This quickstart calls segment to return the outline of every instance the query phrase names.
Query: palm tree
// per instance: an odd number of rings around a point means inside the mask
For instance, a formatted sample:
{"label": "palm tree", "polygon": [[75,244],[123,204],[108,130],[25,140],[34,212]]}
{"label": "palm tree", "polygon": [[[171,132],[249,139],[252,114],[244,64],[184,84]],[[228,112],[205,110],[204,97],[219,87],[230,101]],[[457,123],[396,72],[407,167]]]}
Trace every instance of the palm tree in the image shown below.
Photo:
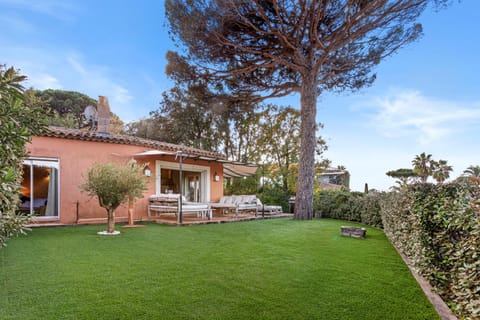
{"label": "palm tree", "polygon": [[470,165],[465,171],[464,169],[463,175],[470,178],[471,181],[475,183],[480,183],[480,166],[478,165]]}
{"label": "palm tree", "polygon": [[453,169],[452,166],[448,165],[446,160],[440,160],[437,162],[433,162],[432,160],[432,164],[434,163],[432,170],[433,172],[432,174],[434,179],[439,183],[442,183],[450,177],[450,173]]}
{"label": "palm tree", "polygon": [[412,162],[413,168],[414,166],[413,171],[418,175],[423,183],[426,183],[428,178],[432,173],[432,167],[436,163],[432,160],[432,156],[433,155],[429,154],[428,155],[424,152],[419,155],[416,155],[413,161]]}
{"label": "palm tree", "polygon": [[408,178],[404,177],[400,177],[394,182],[397,184],[391,187],[390,188],[391,191],[399,192],[407,189],[408,187]]}

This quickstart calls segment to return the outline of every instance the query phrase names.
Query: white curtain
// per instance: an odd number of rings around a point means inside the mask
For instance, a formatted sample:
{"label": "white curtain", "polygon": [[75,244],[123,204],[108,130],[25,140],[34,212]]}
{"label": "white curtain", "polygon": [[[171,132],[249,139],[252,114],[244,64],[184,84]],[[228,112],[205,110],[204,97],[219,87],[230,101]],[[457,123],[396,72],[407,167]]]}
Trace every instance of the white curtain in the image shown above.
{"label": "white curtain", "polygon": [[50,176],[48,188],[48,194],[46,210],[45,215],[48,216],[57,216],[57,209],[56,211],[57,203],[57,190],[58,170],[55,168],[51,167],[50,174]]}

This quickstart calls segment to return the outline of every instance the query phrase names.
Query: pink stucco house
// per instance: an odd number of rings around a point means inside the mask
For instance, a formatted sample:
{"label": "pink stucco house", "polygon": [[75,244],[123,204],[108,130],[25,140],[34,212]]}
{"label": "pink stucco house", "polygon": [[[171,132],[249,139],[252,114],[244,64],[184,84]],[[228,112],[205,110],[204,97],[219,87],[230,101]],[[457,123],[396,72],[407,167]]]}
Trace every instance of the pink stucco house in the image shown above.
{"label": "pink stucco house", "polygon": [[[150,140],[104,132],[50,127],[48,131],[40,136],[34,136],[26,148],[29,156],[23,163],[24,172],[21,210],[35,214],[34,220],[39,223],[77,224],[106,222],[105,210],[98,205],[97,199],[89,197],[80,191],[79,185],[83,183],[87,169],[95,163],[108,162],[119,162],[124,163],[133,158],[140,164],[147,163],[148,187],[144,198],[136,201],[134,207],[134,220],[147,219],[147,205],[149,195],[172,192],[179,193],[179,162],[175,155],[180,151],[184,155],[182,170],[183,174],[182,193],[189,201],[202,202],[218,201],[223,194],[223,176],[235,176],[247,167],[228,161],[223,155],[198,149]],[[123,206],[116,210],[116,221],[127,221],[127,207]]]}

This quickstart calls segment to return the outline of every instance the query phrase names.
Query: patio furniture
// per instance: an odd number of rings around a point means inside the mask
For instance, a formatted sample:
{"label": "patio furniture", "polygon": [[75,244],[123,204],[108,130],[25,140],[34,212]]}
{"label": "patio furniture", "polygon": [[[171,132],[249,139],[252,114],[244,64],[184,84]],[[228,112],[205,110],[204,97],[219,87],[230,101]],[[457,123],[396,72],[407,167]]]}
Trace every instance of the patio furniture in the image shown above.
{"label": "patio furniture", "polygon": [[209,204],[204,203],[190,202],[185,201],[184,196],[180,207],[180,194],[160,194],[158,195],[153,195],[149,197],[148,211],[148,215],[149,219],[152,215],[152,211],[157,216],[164,214],[165,215],[172,214],[176,216],[180,213],[180,209],[182,210],[182,214],[189,213],[193,213],[197,214],[197,217],[205,218],[206,217],[210,220],[212,217],[212,211]]}
{"label": "patio furniture", "polygon": [[254,195],[232,195],[230,196],[222,196],[219,202],[210,204],[211,208],[217,209],[221,209],[223,215],[229,211],[235,211],[236,217],[240,211],[255,211],[256,215],[258,211],[257,202],[257,197]]}
{"label": "patio furniture", "polygon": [[236,204],[218,203],[210,203],[210,207],[213,209],[220,210],[222,213],[223,216],[229,212],[236,212],[237,207]]}
{"label": "patio furniture", "polygon": [[264,205],[258,198],[257,200],[258,212],[262,212],[262,209],[266,215],[266,213],[271,214],[276,214],[283,213],[283,210],[281,206],[275,205]]}

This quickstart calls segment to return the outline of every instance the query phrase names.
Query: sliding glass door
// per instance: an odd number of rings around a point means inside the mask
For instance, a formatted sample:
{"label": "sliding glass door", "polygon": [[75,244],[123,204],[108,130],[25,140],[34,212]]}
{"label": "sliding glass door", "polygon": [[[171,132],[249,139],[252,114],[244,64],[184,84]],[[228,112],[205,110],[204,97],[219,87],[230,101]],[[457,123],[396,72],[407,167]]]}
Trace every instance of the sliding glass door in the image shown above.
{"label": "sliding glass door", "polygon": [[21,202],[19,206],[19,210],[28,213],[32,214],[37,217],[59,217],[59,164],[58,160],[52,159],[28,159],[23,162],[23,179],[21,193]]}
{"label": "sliding glass door", "polygon": [[185,172],[184,183],[184,194],[187,201],[196,202],[200,202],[201,197],[202,199],[201,175],[200,173],[190,172]]}
{"label": "sliding glass door", "polygon": [[180,183],[180,176],[179,165],[176,163],[156,160],[156,193],[173,193],[177,194],[181,192],[187,201],[196,202],[206,202],[210,201],[210,168],[206,166],[183,164],[182,177],[182,183]]}

